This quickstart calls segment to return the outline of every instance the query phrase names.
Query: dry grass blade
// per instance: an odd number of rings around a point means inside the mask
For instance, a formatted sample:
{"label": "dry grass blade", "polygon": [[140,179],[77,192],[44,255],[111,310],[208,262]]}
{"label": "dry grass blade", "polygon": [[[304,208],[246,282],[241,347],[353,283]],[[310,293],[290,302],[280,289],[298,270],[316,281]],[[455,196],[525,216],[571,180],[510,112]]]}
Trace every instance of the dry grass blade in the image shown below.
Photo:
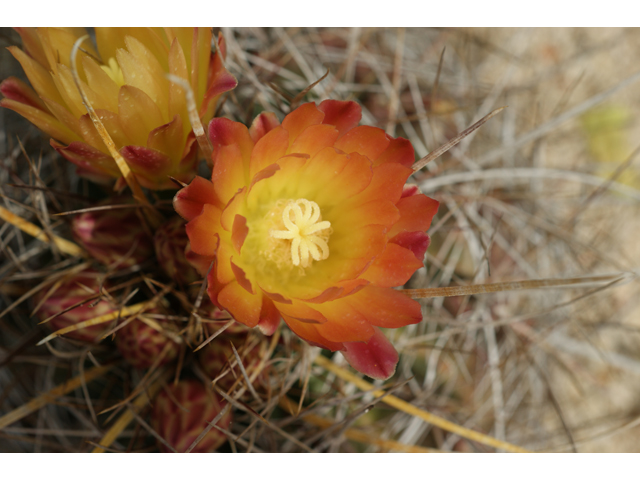
{"label": "dry grass blade", "polygon": [[[420,418],[426,422],[464,438],[495,448],[511,452],[526,453],[528,450],[463,427],[418,408],[411,404],[400,399],[392,395],[388,395],[381,401],[407,414]],[[376,388],[375,386],[338,366],[323,356],[319,355],[314,362],[344,380],[353,383],[360,389],[364,391],[371,391],[372,396],[379,397],[385,395],[385,392]]]}
{"label": "dry grass blade", "polygon": [[[347,439],[368,445],[374,445],[388,451],[393,450],[410,453],[435,453],[440,452],[439,450],[406,444],[391,440],[387,440],[373,437],[371,434],[366,433],[354,428],[349,428],[342,433]],[[314,414],[308,414],[301,418],[306,422],[324,429],[328,429],[335,426],[334,422]],[[280,406],[292,415],[296,415],[297,406],[286,397],[282,397],[279,402]]]}
{"label": "dry grass blade", "polygon": [[105,452],[105,448],[109,448],[112,444],[130,423],[135,418],[135,414],[148,404],[158,392],[168,377],[168,372],[161,376],[145,390],[146,391],[133,401],[128,409],[123,412],[122,414],[104,435],[99,443],[100,446],[93,449],[92,453],[101,453]]}
{"label": "dry grass blade", "polygon": [[127,306],[117,311],[106,314],[57,330],[40,341],[37,345],[42,345],[57,337],[76,330],[91,326],[109,322],[121,318],[137,314],[146,309],[150,308],[156,304],[155,300],[147,302],[142,302],[131,306]]}
{"label": "dry grass blade", "polygon": [[60,251],[68,255],[76,257],[86,257],[86,252],[74,243],[63,238],[54,235],[50,236],[39,227],[23,219],[19,216],[0,206],[0,218],[9,223],[15,226],[26,233],[41,241],[54,243]]}
{"label": "dry grass blade", "polygon": [[429,163],[442,155],[462,141],[466,137],[482,126],[489,120],[506,108],[506,106],[496,109],[463,131],[454,138],[431,152],[427,155],[414,163],[412,167],[415,173],[421,169]]}
{"label": "dry grass blade", "polygon": [[95,367],[87,371],[82,375],[73,378],[61,385],[40,395],[26,404],[8,413],[0,418],[0,430],[13,423],[38,410],[58,397],[66,394],[80,387],[83,381],[88,382],[103,375],[111,369],[114,365],[107,365],[99,367]]}
{"label": "dry grass blade", "polygon": [[400,291],[412,299],[445,297],[471,295],[500,292],[554,287],[565,286],[587,286],[594,283],[610,282],[619,280],[631,274],[623,273],[584,277],[561,279],[551,279],[531,280],[508,282],[502,282],[478,285],[442,287],[419,289],[407,289]]}

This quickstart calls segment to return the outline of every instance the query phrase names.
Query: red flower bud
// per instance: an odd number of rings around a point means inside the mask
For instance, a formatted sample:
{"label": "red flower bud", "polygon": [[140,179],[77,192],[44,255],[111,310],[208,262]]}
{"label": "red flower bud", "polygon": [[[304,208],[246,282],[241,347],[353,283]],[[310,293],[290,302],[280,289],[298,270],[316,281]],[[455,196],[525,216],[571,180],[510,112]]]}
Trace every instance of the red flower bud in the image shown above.
{"label": "red flower bud", "polygon": [[[52,319],[47,325],[54,331],[103,315],[113,312],[117,309],[104,299],[97,301],[94,295],[100,292],[97,277],[97,272],[87,270],[64,279],[63,283],[52,292],[38,310],[35,315],[42,321],[66,309],[84,301],[81,305]],[[86,327],[64,335],[82,341],[98,343],[103,335],[111,327],[110,322],[98,325]],[[45,289],[39,292],[35,298],[37,304],[52,290]]]}
{"label": "red flower bud", "polygon": [[[196,380],[182,380],[176,385],[170,385],[168,389],[170,393],[164,390],[157,396],[152,413],[152,426],[177,452],[184,453],[208,425],[223,409],[227,403],[217,398],[216,394],[207,388],[200,382]],[[211,428],[191,452],[198,453],[204,453],[213,452],[226,441],[226,436],[215,428]],[[215,423],[220,427],[227,429],[231,421],[231,414],[230,410]],[[160,448],[165,452],[169,451],[164,444]]]}
{"label": "red flower bud", "polygon": [[165,322],[158,325],[164,332],[161,332],[139,319],[135,319],[116,332],[116,346],[126,360],[133,366],[137,368],[149,368],[157,359],[160,354],[167,348],[167,350],[159,365],[163,365],[175,359],[179,350],[178,344],[170,338],[171,334],[176,335],[172,324]]}
{"label": "red flower bud", "polygon": [[[94,258],[106,265],[117,264],[117,268],[126,268],[140,263],[153,255],[153,245],[150,237],[144,229],[141,218],[136,214],[136,209],[132,207],[109,210],[87,212],[74,217],[72,224],[72,229],[74,237]],[[111,199],[99,204],[117,204],[119,200]]]}
{"label": "red flower bud", "polygon": [[188,238],[185,229],[186,222],[181,217],[175,217],[162,225],[156,232],[154,238],[156,257],[161,267],[168,276],[177,282],[183,285],[191,283],[200,279],[198,273],[187,260],[185,253],[188,243]]}

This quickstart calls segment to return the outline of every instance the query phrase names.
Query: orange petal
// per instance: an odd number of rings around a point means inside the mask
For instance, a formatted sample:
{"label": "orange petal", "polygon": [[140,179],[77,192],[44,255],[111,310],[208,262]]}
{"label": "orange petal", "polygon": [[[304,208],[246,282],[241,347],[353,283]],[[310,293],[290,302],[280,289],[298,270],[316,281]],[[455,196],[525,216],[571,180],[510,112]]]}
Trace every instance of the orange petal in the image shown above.
{"label": "orange petal", "polygon": [[37,33],[37,29],[34,27],[14,27],[14,30],[20,35],[23,47],[26,53],[40,64],[46,66],[48,62],[39,37]]}
{"label": "orange petal", "polygon": [[280,313],[271,300],[265,296],[262,297],[262,307],[260,315],[260,319],[257,326],[263,334],[269,336],[273,335],[279,324],[281,317]]}
{"label": "orange petal", "polygon": [[303,131],[310,126],[322,123],[325,114],[319,110],[314,103],[307,103],[298,107],[284,118],[282,125],[289,134],[289,141],[291,145]]}
{"label": "orange petal", "polygon": [[83,64],[87,79],[87,84],[91,90],[95,93],[96,98],[100,99],[99,104],[92,104],[94,109],[103,108],[115,113],[118,111],[118,101],[119,87],[103,69],[99,66],[95,60],[89,57],[83,57]]}
{"label": "orange petal", "polygon": [[301,338],[313,346],[324,348],[333,351],[343,350],[343,343],[331,342],[318,333],[316,326],[311,324],[300,322],[295,319],[283,314],[282,317],[292,331]]}
{"label": "orange petal", "polygon": [[234,219],[232,229],[231,241],[232,241],[234,247],[239,254],[248,234],[249,230],[247,226],[247,222],[246,217],[237,214]]}
{"label": "orange petal", "polygon": [[400,218],[400,214],[397,207],[391,201],[385,200],[375,200],[366,204],[355,206],[354,208],[341,210],[332,223],[334,231],[346,231],[356,229],[366,225],[384,225],[390,229]]}
{"label": "orange petal", "polygon": [[347,153],[355,152],[365,156],[371,160],[378,158],[383,151],[387,148],[390,142],[390,137],[381,129],[369,126],[360,126],[352,129],[343,136],[336,142],[335,147]]}
{"label": "orange petal", "polygon": [[282,314],[303,323],[318,325],[328,322],[328,320],[322,313],[308,305],[305,302],[293,299],[291,304],[283,303],[278,304],[278,308]]}
{"label": "orange petal", "polygon": [[438,209],[439,202],[421,194],[407,197],[400,199],[396,205],[400,212],[400,219],[393,227],[389,233],[390,238],[400,233],[407,232],[414,232],[418,231],[423,232],[427,230],[431,224],[432,220]]}
{"label": "orange petal", "polygon": [[356,102],[350,101],[324,100],[317,108],[325,114],[325,116],[322,123],[335,126],[338,131],[341,137],[350,130],[358,125],[362,115],[360,106]]}
{"label": "orange petal", "polygon": [[200,215],[205,204],[217,205],[220,211],[221,205],[217,197],[213,184],[209,181],[197,175],[188,186],[180,190],[175,196],[173,202],[175,211],[185,219],[189,221]]}
{"label": "orange petal", "polygon": [[286,154],[289,143],[289,136],[286,130],[281,127],[276,127],[270,131],[257,141],[251,154],[250,167],[249,175],[252,177],[258,172],[270,165],[275,163]]}
{"label": "orange petal", "polygon": [[254,143],[249,134],[247,127],[240,123],[224,118],[214,118],[209,124],[209,137],[214,149],[214,159],[218,149],[223,146],[234,144],[238,145],[243,161],[243,166],[247,176],[249,171],[249,163]]}
{"label": "orange petal", "polygon": [[218,250],[218,240],[216,237],[219,235],[220,225],[221,210],[213,205],[206,203],[203,206],[202,213],[194,218],[186,225],[186,229],[190,242],[192,250],[199,255],[210,256],[215,256]]}
{"label": "orange petal", "polygon": [[217,252],[216,257],[216,277],[219,283],[226,284],[235,281],[235,274],[231,266],[231,259],[234,254],[233,248],[222,240]]}
{"label": "orange petal", "polygon": [[[168,57],[168,63],[169,73],[188,81],[188,73],[185,55],[179,42],[176,39],[171,45]],[[169,82],[169,116],[179,115],[182,119],[188,119],[188,113],[185,93],[181,86],[176,83]],[[185,121],[184,126],[185,129],[183,133],[186,135],[191,129],[189,122]]]}
{"label": "orange petal", "polygon": [[119,171],[112,157],[101,152],[83,142],[72,142],[66,147],[52,139],[50,143],[53,148],[65,158],[79,167],[79,174],[100,183],[104,183],[105,178],[116,178],[120,176]]}
{"label": "orange petal", "polygon": [[430,237],[424,232],[416,231],[418,232],[404,232],[394,236],[388,241],[390,242],[412,251],[418,261],[423,262],[426,251],[430,244]]}
{"label": "orange petal", "polygon": [[249,130],[250,135],[253,141],[256,143],[265,135],[272,130],[280,125],[280,123],[276,116],[274,112],[263,112],[255,118]]}
{"label": "orange petal", "polygon": [[246,180],[242,155],[240,148],[237,144],[232,144],[219,147],[214,155],[215,159],[212,176],[212,180],[217,194],[223,203],[229,202],[239,189],[246,185]]}
{"label": "orange petal", "polygon": [[143,186],[155,189],[153,185],[163,183],[172,169],[172,163],[170,158],[161,152],[150,148],[134,145],[129,145],[120,150],[121,155],[125,158],[131,169],[136,175]]}
{"label": "orange petal", "polygon": [[255,293],[253,287],[244,270],[233,262],[233,257],[231,257],[229,263],[234,275],[236,280],[241,287],[245,289],[248,293],[253,294]]}
{"label": "orange petal", "polygon": [[286,153],[301,153],[313,156],[324,148],[333,146],[339,134],[335,127],[331,125],[312,125],[303,131],[296,139]]}
{"label": "orange petal", "polygon": [[244,215],[246,191],[246,187],[244,187],[240,190],[239,190],[224,208],[220,220],[222,227],[228,232],[232,232],[234,222],[237,215]]}
{"label": "orange petal", "polygon": [[391,377],[395,372],[399,357],[397,352],[393,346],[380,330],[376,329],[374,334],[368,342],[361,342],[345,343],[344,348],[343,355],[352,367],[358,371],[374,379],[385,380]]}
{"label": "orange petal", "polygon": [[337,236],[335,232],[329,240],[330,257],[335,253],[347,258],[369,258],[380,253],[385,248],[387,227],[380,225],[366,225]]}
{"label": "orange petal", "polygon": [[[127,136],[120,122],[119,116],[111,111],[98,109],[96,112],[117,148],[118,149],[130,144],[130,140]],[[86,142],[107,153],[109,151],[98,133],[88,113],[79,118],[79,130]]]}
{"label": "orange petal", "polygon": [[416,301],[411,299],[399,291],[388,288],[384,288],[370,285],[351,296],[346,300],[350,305],[367,317],[369,323],[378,327],[389,328],[399,328],[407,325],[419,323],[422,319],[421,305]]}
{"label": "orange petal", "polygon": [[375,167],[384,163],[397,163],[409,168],[410,168],[415,161],[415,155],[414,150],[410,142],[403,138],[391,138],[389,145],[377,158],[372,159]]}
{"label": "orange petal", "polygon": [[365,189],[358,194],[347,200],[343,206],[344,209],[354,208],[356,205],[363,204],[376,200],[388,200],[396,204],[401,197],[404,185],[409,176],[413,173],[412,169],[393,163],[386,163],[373,169],[371,180]]}
{"label": "orange petal", "polygon": [[262,295],[260,291],[255,294],[251,294],[236,282],[234,281],[224,287],[217,296],[217,302],[233,316],[235,320],[251,328],[258,325],[262,308]]}
{"label": "orange petal", "polygon": [[370,281],[372,285],[384,287],[391,287],[400,286],[407,282],[414,272],[419,268],[423,266],[423,263],[417,259],[413,252],[396,244],[388,243],[384,250],[373,262],[369,267],[360,277]]}
{"label": "orange petal", "polygon": [[319,334],[331,341],[338,342],[368,341],[374,333],[374,329],[367,320],[367,317],[354,308],[350,306],[346,300],[342,299],[317,305],[316,307],[328,320],[326,323],[316,326]]}

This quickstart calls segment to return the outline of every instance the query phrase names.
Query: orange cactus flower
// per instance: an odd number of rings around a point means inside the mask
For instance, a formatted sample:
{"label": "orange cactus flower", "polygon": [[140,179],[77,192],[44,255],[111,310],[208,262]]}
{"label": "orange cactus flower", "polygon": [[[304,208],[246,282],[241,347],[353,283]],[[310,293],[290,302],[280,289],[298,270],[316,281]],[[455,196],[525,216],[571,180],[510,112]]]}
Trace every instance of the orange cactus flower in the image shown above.
{"label": "orange cactus flower", "polygon": [[[205,124],[212,118],[219,96],[237,85],[236,79],[224,68],[225,42],[220,35],[216,53],[212,53],[212,31],[207,28],[95,28],[96,49],[89,40],[83,42],[77,56],[76,64],[82,87],[115,144],[142,186],[155,190],[175,188],[168,175],[188,183],[196,173],[197,145],[189,120],[185,93],[182,87],[168,80],[166,74],[170,73],[188,81],[194,94],[201,121]],[[18,28],[24,48],[9,47],[10,52],[21,64],[33,88],[12,76],[0,84],[0,90],[5,97],[0,104],[19,113],[52,137],[51,144],[61,155],[78,166],[78,173],[99,182],[121,177],[120,172],[89,117],[73,79],[70,56],[75,42],[88,32],[81,28]]]}
{"label": "orange cactus flower", "polygon": [[374,378],[387,378],[393,374],[398,360],[397,352],[378,328],[397,328],[422,321],[420,304],[391,287],[402,286],[421,265],[430,240],[426,234],[439,203],[418,192],[416,186],[405,186],[415,158],[412,146],[406,139],[389,137],[382,129],[357,125],[362,113],[357,103],[328,100],[318,105],[306,103],[285,117],[280,126],[273,114],[261,114],[250,127],[218,117],[209,124],[209,134],[214,147],[214,168],[211,182],[198,176],[174,198],[174,209],[189,222],[186,227],[192,251],[201,256],[200,271],[205,273],[213,261],[208,278],[208,293],[213,303],[227,310],[239,322],[272,335],[282,317],[292,331],[312,345],[342,352],[354,368]]}

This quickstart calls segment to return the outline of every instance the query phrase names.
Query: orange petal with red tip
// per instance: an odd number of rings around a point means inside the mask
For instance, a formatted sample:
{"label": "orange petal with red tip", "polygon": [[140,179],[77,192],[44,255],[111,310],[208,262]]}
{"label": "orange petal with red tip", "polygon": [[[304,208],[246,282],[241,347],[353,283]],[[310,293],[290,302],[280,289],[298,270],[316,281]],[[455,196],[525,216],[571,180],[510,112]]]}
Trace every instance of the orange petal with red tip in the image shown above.
{"label": "orange petal with red tip", "polygon": [[391,287],[400,286],[407,282],[414,272],[419,268],[423,266],[423,263],[417,259],[413,252],[396,244],[389,243],[381,254],[376,258],[365,272],[359,277],[370,281],[374,285],[384,287]]}
{"label": "orange petal with red tip", "polygon": [[262,303],[262,309],[260,315],[260,319],[257,326],[263,334],[269,336],[273,335],[279,324],[281,319],[280,313],[271,300],[265,296],[263,296]]}
{"label": "orange petal with red tip", "polygon": [[280,123],[276,116],[274,112],[263,112],[255,118],[249,130],[250,135],[255,144],[266,134],[280,125]]}
{"label": "orange petal with red tip", "polygon": [[415,161],[415,155],[414,150],[411,144],[407,139],[401,138],[392,138],[387,148],[376,158],[372,158],[374,166],[377,166],[382,164],[391,162],[400,164],[410,168]]}
{"label": "orange petal with red tip", "polygon": [[285,322],[294,333],[301,338],[313,346],[324,348],[333,351],[338,351],[343,349],[343,343],[332,342],[320,335],[317,330],[315,325],[300,322],[295,319],[283,314],[282,317]]}
{"label": "orange petal with red tip", "polygon": [[328,99],[320,103],[318,109],[323,112],[325,116],[322,122],[323,124],[334,125],[338,131],[340,137],[357,126],[361,118],[362,114],[360,105],[352,101],[341,101]]}
{"label": "orange petal with red tip", "polygon": [[255,294],[251,294],[236,282],[234,281],[224,286],[217,296],[217,302],[233,316],[235,320],[247,326],[253,328],[259,324],[262,307],[262,295],[260,291]]}
{"label": "orange petal with red tip", "polygon": [[329,320],[326,323],[316,326],[319,334],[331,341],[338,342],[368,341],[374,333],[374,329],[368,321],[367,317],[349,305],[346,300],[335,300],[337,301],[328,302],[314,306]]}
{"label": "orange petal with red tip", "polygon": [[239,145],[231,144],[233,145],[220,146],[214,156],[215,159],[212,176],[212,181],[218,196],[224,204],[228,203],[235,194],[245,185],[246,179],[243,160],[241,151]]}
{"label": "orange petal with red tip", "polygon": [[186,226],[187,233],[190,240],[191,248],[196,254],[207,256],[215,256],[219,249],[215,235],[219,235],[220,227],[220,218],[222,214],[221,210],[213,205],[205,203],[203,206],[202,213],[191,220]]}
{"label": "orange petal with red tip", "polygon": [[424,232],[416,231],[418,232],[404,232],[397,235],[390,239],[389,242],[395,244],[412,251],[419,262],[423,262],[427,250],[430,244],[430,237]]}
{"label": "orange petal with red tip", "polygon": [[232,228],[231,241],[235,248],[238,253],[240,253],[245,240],[248,234],[249,230],[247,226],[247,222],[246,217],[240,215],[236,215],[233,224]]}
{"label": "orange petal with red tip", "polygon": [[381,154],[390,144],[390,137],[382,130],[378,128],[369,126],[359,126],[352,129],[343,136],[335,143],[335,147],[343,151],[348,154],[354,152],[365,156],[371,160],[378,158]]}
{"label": "orange petal with red tip", "polygon": [[252,177],[257,173],[270,165],[275,163],[286,154],[289,143],[289,134],[281,127],[276,127],[261,138],[256,143],[251,154],[250,167],[249,175]]}
{"label": "orange petal with red tip", "polygon": [[324,148],[333,146],[338,136],[338,132],[334,126],[330,125],[312,125],[306,129],[300,134],[286,152],[290,154],[295,153],[309,154],[309,156],[313,156]]}
{"label": "orange petal with red tip", "polygon": [[214,149],[214,156],[216,150],[222,146],[234,144],[238,144],[243,161],[243,165],[248,173],[249,161],[254,144],[249,134],[247,127],[240,123],[224,118],[213,118],[209,124],[208,130],[210,139]]}
{"label": "orange petal with red tip", "polygon": [[395,372],[399,357],[397,352],[391,343],[378,328],[368,342],[344,342],[344,348],[343,355],[352,367],[358,371],[374,379],[385,380],[391,377]]}
{"label": "orange petal with red tip", "polygon": [[0,83],[0,91],[6,98],[41,110],[46,111],[47,107],[44,103],[32,88],[24,82],[15,77],[9,77]]}
{"label": "orange petal with red tip", "polygon": [[396,290],[369,285],[347,299],[348,303],[367,317],[369,323],[378,327],[389,328],[399,328],[407,325],[419,323],[422,319],[421,307],[419,303]]}
{"label": "orange petal with red tip", "polygon": [[303,131],[310,126],[322,123],[325,114],[319,110],[314,103],[307,103],[300,106],[284,118],[282,125],[289,134],[289,141],[291,145]]}
{"label": "orange petal with red tip", "polygon": [[400,212],[400,219],[389,232],[389,238],[403,232],[426,231],[429,227],[435,214],[436,214],[439,206],[439,202],[421,194],[402,198],[398,201],[396,205]]}
{"label": "orange petal with red tip", "polygon": [[248,279],[244,270],[233,262],[233,257],[231,257],[229,262],[234,275],[236,280],[240,286],[244,288],[248,293],[253,294],[255,293],[252,285],[249,279]]}
{"label": "orange petal with red tip", "polygon": [[201,177],[196,176],[188,186],[180,190],[175,196],[173,202],[174,208],[178,214],[188,221],[192,220],[202,213],[204,205],[208,204],[220,206],[220,203],[216,194],[213,183]]}

